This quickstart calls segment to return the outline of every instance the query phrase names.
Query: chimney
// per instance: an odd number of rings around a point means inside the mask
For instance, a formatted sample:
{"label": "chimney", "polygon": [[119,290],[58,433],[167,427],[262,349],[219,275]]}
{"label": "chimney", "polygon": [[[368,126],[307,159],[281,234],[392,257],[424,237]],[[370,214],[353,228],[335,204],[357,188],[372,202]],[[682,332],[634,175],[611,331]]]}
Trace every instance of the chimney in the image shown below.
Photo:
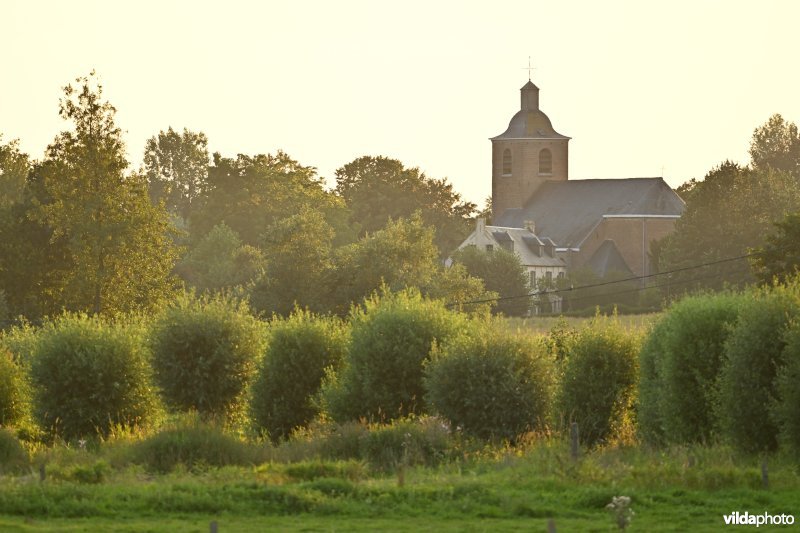
{"label": "chimney", "polygon": [[486,221],[485,218],[481,217],[476,219],[476,233],[483,233],[485,230],[486,225]]}
{"label": "chimney", "polygon": [[535,222],[532,220],[525,220],[524,223],[524,228],[528,230],[530,233],[535,234]]}

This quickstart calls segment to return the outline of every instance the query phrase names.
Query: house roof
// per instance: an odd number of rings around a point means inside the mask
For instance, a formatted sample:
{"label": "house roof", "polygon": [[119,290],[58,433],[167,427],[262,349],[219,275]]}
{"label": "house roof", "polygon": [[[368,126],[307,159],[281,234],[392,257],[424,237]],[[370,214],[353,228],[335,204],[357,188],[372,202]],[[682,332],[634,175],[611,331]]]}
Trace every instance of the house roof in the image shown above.
{"label": "house roof", "polygon": [[545,182],[522,208],[507,209],[496,220],[498,226],[522,228],[526,220],[534,220],[537,236],[550,238],[560,247],[580,247],[581,243],[605,216],[635,215],[658,216],[681,216],[685,204],[662,178],[632,178],[628,179],[607,179],[552,181]]}
{"label": "house roof", "polygon": [[620,272],[632,277],[634,274],[620,253],[614,241],[610,239],[606,239],[584,265],[592,269],[596,274],[602,278],[611,272]]}
{"label": "house roof", "polygon": [[558,267],[565,267],[566,265],[563,260],[557,257],[551,257],[546,252],[546,248],[549,244],[554,255],[555,244],[551,241],[547,239],[540,239],[526,228],[514,228],[508,227],[486,226],[486,228],[498,244],[504,242],[514,242],[514,251],[520,259],[521,264],[525,266]]}

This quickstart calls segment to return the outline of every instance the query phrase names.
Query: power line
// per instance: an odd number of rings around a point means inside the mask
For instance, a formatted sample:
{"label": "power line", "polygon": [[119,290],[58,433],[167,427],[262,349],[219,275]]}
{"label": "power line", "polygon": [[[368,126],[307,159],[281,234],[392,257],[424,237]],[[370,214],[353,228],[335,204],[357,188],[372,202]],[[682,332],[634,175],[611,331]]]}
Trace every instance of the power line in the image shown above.
{"label": "power line", "polygon": [[[672,274],[745,259],[763,254],[765,252],[752,252],[738,256],[712,261],[691,266],[677,268],[669,271],[655,273],[639,276],[635,276],[618,280],[606,281],[582,286],[551,290],[542,292],[538,291],[529,292],[525,294],[491,298],[461,302],[453,302],[445,305],[449,307],[504,301],[513,299],[526,298],[543,294],[555,294],[605,286],[620,283],[645,280],[650,278]],[[615,293],[608,293],[609,296]]]}

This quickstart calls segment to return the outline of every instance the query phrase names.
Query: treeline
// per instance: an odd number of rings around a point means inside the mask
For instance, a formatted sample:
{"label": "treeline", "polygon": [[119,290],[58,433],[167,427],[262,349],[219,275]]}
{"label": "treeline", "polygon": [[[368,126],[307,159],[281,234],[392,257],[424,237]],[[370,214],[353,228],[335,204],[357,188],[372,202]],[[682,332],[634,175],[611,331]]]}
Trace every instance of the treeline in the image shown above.
{"label": "treeline", "polygon": [[313,167],[303,165],[285,153],[227,156],[208,153],[208,141],[204,133],[168,128],[147,141],[142,167],[132,171],[113,106],[103,99],[102,89],[92,74],[65,88],[58,112],[71,126],[57,136],[40,161],[20,152],[18,142],[0,143],[0,321],[22,316],[34,321],[66,311],[83,311],[111,316],[132,311],[151,312],[187,288],[203,293],[226,291],[248,296],[256,312],[287,314],[297,305],[317,312],[346,314],[350,306],[384,284],[392,290],[415,286],[428,295],[455,301],[490,297],[481,280],[469,275],[463,266],[445,269],[441,263],[471,230],[475,205],[462,199],[445,179],[431,179],[421,171],[386,157],[360,157],[336,170],[336,188],[328,191]]}
{"label": "treeline", "polygon": [[383,424],[437,415],[449,434],[485,440],[516,442],[521,434],[561,432],[576,422],[584,445],[645,442],[654,445],[727,443],[747,455],[786,449],[800,454],[800,406],[797,383],[800,376],[800,280],[734,294],[690,296],[671,306],[648,332],[624,330],[614,317],[599,316],[578,330],[562,323],[545,336],[509,331],[496,318],[471,316],[446,309],[441,301],[424,298],[416,290],[376,294],[342,319],[300,311],[264,322],[251,315],[246,305],[228,297],[181,298],[149,319],[129,317],[121,321],[70,313],[36,328],[18,327],[0,336],[0,425],[16,428],[21,438],[48,441],[58,437],[68,440],[105,436],[119,428],[157,428],[166,413],[196,413],[203,419],[279,442],[300,434],[321,420],[342,425],[360,420]]}

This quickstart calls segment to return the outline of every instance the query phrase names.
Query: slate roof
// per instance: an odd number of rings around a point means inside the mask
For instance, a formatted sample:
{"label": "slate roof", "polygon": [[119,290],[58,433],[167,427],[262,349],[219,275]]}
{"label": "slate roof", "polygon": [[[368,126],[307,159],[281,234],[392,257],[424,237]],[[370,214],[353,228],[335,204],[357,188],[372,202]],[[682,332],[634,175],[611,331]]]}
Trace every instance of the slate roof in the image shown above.
{"label": "slate roof", "polygon": [[494,221],[499,226],[523,228],[525,220],[534,220],[537,236],[550,238],[560,247],[578,247],[605,215],[660,215],[681,216],[685,205],[678,195],[660,178],[631,178],[627,179],[608,179],[548,181],[541,186],[523,208],[508,209]]}
{"label": "slate roof", "polygon": [[565,136],[555,131],[550,120],[545,113],[540,110],[519,110],[512,118],[507,129],[501,134],[490,140],[509,139],[532,138],[543,139],[570,139],[570,137]]}
{"label": "slate roof", "polygon": [[514,242],[514,252],[518,254],[521,264],[528,266],[539,266],[543,267],[552,266],[565,267],[566,265],[563,260],[557,257],[552,257],[547,254],[545,248],[549,245],[554,253],[555,243],[548,239],[543,239],[539,238],[527,229],[523,228],[517,228],[490,226],[485,226],[497,243],[510,242]]}
{"label": "slate roof", "polygon": [[585,264],[583,265],[590,268],[601,277],[604,277],[612,271],[621,272],[633,278],[634,274],[629,267],[620,253],[614,241],[610,239],[606,239]]}

